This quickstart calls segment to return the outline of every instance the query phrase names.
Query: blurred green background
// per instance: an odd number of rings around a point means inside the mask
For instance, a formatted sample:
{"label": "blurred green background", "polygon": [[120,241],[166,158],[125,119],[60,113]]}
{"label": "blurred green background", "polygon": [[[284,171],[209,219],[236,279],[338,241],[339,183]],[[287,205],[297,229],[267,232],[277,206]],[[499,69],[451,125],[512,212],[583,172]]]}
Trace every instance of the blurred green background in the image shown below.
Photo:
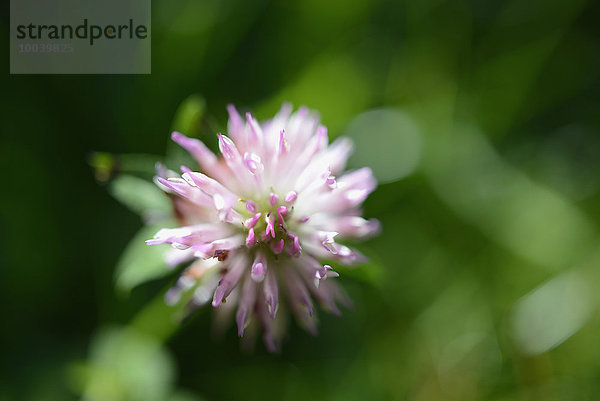
{"label": "blurred green background", "polygon": [[[600,3],[580,0],[532,1],[315,1],[172,0],[152,2],[152,75],[8,76],[8,62],[4,63],[0,117],[0,165],[5,177],[0,202],[0,304],[1,317],[0,400],[110,400],[171,401],[265,399],[290,400],[600,400],[599,282],[600,246]],[[115,288],[115,272],[120,256],[142,224],[139,216],[110,196],[115,188],[97,180],[89,161],[93,151],[150,155],[117,159],[118,167],[138,173],[165,156],[170,129],[181,125],[214,147],[216,131],[226,125],[225,105],[231,102],[263,119],[273,115],[284,100],[318,110],[332,137],[349,134],[358,143],[352,166],[371,165],[382,184],[365,204],[365,215],[382,220],[383,234],[358,247],[373,259],[369,265],[343,272],[341,279],[356,305],[338,318],[320,312],[320,336],[314,338],[293,325],[281,354],[270,355],[260,343],[252,354],[242,351],[233,328],[221,340],[211,335],[211,311],[206,307],[177,330],[160,297],[174,280],[174,272],[135,287],[129,295]],[[8,52],[8,12],[2,13],[0,40]]]}

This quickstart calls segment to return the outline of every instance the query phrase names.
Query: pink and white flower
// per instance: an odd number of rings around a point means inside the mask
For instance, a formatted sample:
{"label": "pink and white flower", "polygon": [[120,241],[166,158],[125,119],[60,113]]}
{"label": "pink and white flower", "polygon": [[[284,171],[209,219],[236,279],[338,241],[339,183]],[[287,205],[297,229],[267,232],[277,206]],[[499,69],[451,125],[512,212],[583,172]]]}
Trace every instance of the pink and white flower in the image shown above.
{"label": "pink and white flower", "polygon": [[199,140],[174,132],[171,138],[190,153],[198,164],[199,172],[181,166],[181,175],[159,166],[156,182],[166,193],[173,194],[174,211],[183,226],[163,229],[146,242],[150,245],[171,244],[166,260],[173,265],[193,260],[166,296],[167,303],[178,303],[184,290],[193,290],[192,304],[197,306],[210,302],[221,313],[235,312],[240,337],[250,322],[261,327],[265,343],[270,351],[277,349],[283,334],[279,315],[290,309],[303,327],[316,334],[313,299],[330,312],[339,314],[337,303],[343,304],[349,301],[335,280],[325,280],[339,276],[329,264],[324,265],[318,260],[328,259],[330,264],[352,265],[366,261],[364,256],[340,242],[346,239],[362,239],[377,233],[380,227],[378,220],[361,218],[360,206],[377,185],[369,167],[344,173],[346,162],[352,151],[352,142],[344,137],[328,145],[327,129],[319,123],[317,117],[304,107],[293,113],[290,105],[284,104],[279,113],[271,120],[259,124],[248,112],[244,120],[233,106],[229,106],[228,136],[217,134],[221,156],[216,156]]}

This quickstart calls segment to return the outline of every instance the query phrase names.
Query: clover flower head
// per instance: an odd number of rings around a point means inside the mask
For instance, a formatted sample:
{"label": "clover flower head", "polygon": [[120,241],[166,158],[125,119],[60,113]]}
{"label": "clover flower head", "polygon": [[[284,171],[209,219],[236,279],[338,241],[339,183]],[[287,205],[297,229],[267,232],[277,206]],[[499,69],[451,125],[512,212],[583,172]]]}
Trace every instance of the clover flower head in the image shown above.
{"label": "clover flower head", "polygon": [[272,351],[278,348],[284,333],[283,324],[285,311],[279,309],[291,310],[301,325],[311,333],[316,333],[313,299],[332,313],[339,314],[338,304],[346,305],[350,301],[336,281],[327,279],[339,276],[328,263],[324,265],[319,260],[329,260],[331,264],[352,265],[366,261],[362,254],[337,241],[347,239],[361,239],[377,233],[380,227],[379,222],[362,218],[360,206],[377,185],[369,167],[344,173],[346,162],[352,151],[352,141],[343,137],[329,145],[327,130],[307,108],[301,108],[294,114],[290,105],[284,104],[278,114],[271,120],[259,124],[249,113],[243,119],[233,106],[229,106],[228,136],[218,134],[219,156],[210,151],[201,141],[173,132],[172,139],[190,153],[198,164],[199,172],[183,166],[180,175],[159,165],[155,181],[166,192],[172,195],[175,212],[182,227],[161,229],[147,244],[170,244],[173,248],[166,254],[167,262],[173,266],[188,261],[193,261],[165,296],[169,304],[180,302],[183,292],[194,290],[190,303],[195,307],[211,302],[220,314],[234,313],[240,337],[249,324],[261,328],[266,346]]}

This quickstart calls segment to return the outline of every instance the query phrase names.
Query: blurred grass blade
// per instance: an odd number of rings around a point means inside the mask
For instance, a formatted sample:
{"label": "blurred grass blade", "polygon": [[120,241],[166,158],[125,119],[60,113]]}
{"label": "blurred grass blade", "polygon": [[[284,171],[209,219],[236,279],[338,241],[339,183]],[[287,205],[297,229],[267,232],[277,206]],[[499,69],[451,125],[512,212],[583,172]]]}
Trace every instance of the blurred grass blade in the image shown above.
{"label": "blurred grass blade", "polygon": [[306,67],[296,80],[291,83],[274,96],[257,108],[257,115],[269,115],[280,107],[282,103],[293,99],[296,106],[305,105],[312,109],[318,110],[322,115],[328,117],[322,122],[328,127],[330,138],[335,137],[352,117],[366,108],[373,96],[371,89],[364,81],[362,73],[350,55],[345,53],[337,53],[318,58]]}
{"label": "blurred grass blade", "polygon": [[426,364],[433,363],[439,376],[440,384],[444,387],[451,389],[457,376],[462,377],[468,377],[479,385],[483,384],[487,378],[497,375],[501,368],[502,355],[497,341],[493,322],[490,316],[489,305],[484,293],[480,289],[477,282],[462,278],[452,283],[415,322],[415,328],[418,335],[419,348],[427,349],[425,358],[421,357],[420,363]]}
{"label": "blurred grass blade", "polygon": [[497,57],[479,68],[475,75],[473,92],[474,100],[473,104],[477,109],[477,115],[484,129],[495,132],[504,133],[523,111],[523,105],[544,63],[558,43],[559,35],[555,34],[521,46]]}
{"label": "blurred grass blade", "polygon": [[594,227],[577,208],[557,193],[535,182],[506,163],[494,150],[481,133],[471,127],[462,126],[456,128],[452,135],[435,142],[435,158],[430,159],[427,171],[439,196],[456,212],[499,244],[532,262],[550,268],[558,269],[576,261],[590,250],[595,232]]}
{"label": "blurred grass blade", "polygon": [[505,133],[530,107],[532,92],[543,68],[570,26],[588,1],[580,0],[548,2],[541,0],[527,1],[513,0],[503,3],[503,8],[474,52],[476,60],[481,60],[475,66],[472,91],[473,101],[470,106],[477,109],[478,121],[487,132]]}
{"label": "blurred grass blade", "polygon": [[577,271],[570,271],[556,277],[537,288],[518,302],[512,316],[512,334],[519,348],[526,354],[539,354],[547,351],[561,344],[578,331],[587,321],[591,314],[593,301],[592,290],[582,275]]}

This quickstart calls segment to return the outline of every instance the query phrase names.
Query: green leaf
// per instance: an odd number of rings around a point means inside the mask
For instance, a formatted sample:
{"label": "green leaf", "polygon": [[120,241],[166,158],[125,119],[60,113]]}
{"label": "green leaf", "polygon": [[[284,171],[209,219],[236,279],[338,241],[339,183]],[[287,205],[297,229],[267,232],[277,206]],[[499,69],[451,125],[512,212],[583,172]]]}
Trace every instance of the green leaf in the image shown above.
{"label": "green leaf", "polygon": [[160,229],[165,225],[149,225],[142,228],[134,237],[130,242],[122,255],[115,272],[116,287],[120,292],[128,293],[135,287],[150,280],[159,278],[164,276],[170,272],[164,260],[164,255],[166,248],[163,246],[146,246],[145,240],[151,238]]}
{"label": "green leaf", "polygon": [[104,182],[121,173],[133,173],[151,177],[155,172],[155,166],[156,162],[164,158],[159,156],[146,154],[124,154],[118,155],[105,152],[94,152],[89,155],[88,160],[89,165],[94,169],[94,174],[99,181]]}
{"label": "green leaf", "polygon": [[359,249],[369,260],[365,263],[354,266],[347,266],[340,264],[335,260],[325,260],[324,263],[330,264],[342,277],[348,277],[375,287],[379,287],[384,284],[385,276],[385,270],[383,262],[374,251],[363,244]]}
{"label": "green leaf", "polygon": [[[206,107],[205,100],[199,95],[191,95],[182,102],[176,111],[172,126],[172,131],[177,131],[189,137],[200,137],[203,130],[203,119]],[[166,163],[173,168],[177,168],[181,165],[194,166],[196,163],[188,153],[178,145],[169,140],[167,147],[167,156]]]}
{"label": "green leaf", "polygon": [[93,340],[91,350],[90,361],[76,368],[83,400],[145,401],[162,401],[170,397],[172,391],[175,374],[173,360],[171,356],[164,348],[159,340],[129,328],[112,328],[102,330]]}
{"label": "green leaf", "polygon": [[188,97],[181,103],[176,112],[172,126],[173,130],[183,133],[189,136],[199,136],[202,125],[202,119],[204,115],[206,107],[206,102],[202,96],[196,94]]}
{"label": "green leaf", "polygon": [[157,162],[162,160],[165,156],[161,156],[149,154],[121,154],[116,156],[117,162],[117,167],[120,173],[133,173],[154,176],[155,174],[155,166]]}
{"label": "green leaf", "polygon": [[113,180],[109,186],[109,191],[113,197],[135,212],[141,215],[146,216],[150,215],[169,216],[172,208],[171,203],[167,196],[153,183],[149,181],[129,175],[121,175]]}

